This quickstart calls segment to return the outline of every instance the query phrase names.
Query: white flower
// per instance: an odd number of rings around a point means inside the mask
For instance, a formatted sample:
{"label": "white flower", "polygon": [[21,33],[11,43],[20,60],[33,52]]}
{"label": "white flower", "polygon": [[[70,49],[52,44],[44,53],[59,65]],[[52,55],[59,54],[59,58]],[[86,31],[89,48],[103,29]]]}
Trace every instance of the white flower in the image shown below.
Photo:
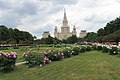
{"label": "white flower", "polygon": [[40,68],[41,67],[44,65],[40,64]]}
{"label": "white flower", "polygon": [[115,51],[112,53],[117,53]]}

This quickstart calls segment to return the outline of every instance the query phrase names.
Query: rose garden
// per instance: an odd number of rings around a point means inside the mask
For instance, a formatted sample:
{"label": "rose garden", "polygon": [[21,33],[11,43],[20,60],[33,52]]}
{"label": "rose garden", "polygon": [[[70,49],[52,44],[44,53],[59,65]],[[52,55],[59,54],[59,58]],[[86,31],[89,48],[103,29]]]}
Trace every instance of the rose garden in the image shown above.
{"label": "rose garden", "polygon": [[[120,75],[120,74],[119,70],[120,66],[118,61],[120,60],[120,47],[116,47],[101,45],[77,45],[79,44],[70,45],[62,44],[64,45],[54,46],[54,45],[46,47],[45,45],[32,46],[18,47],[18,49],[10,48],[9,48],[6,50],[1,50],[0,55],[0,78],[2,80],[11,80],[14,78],[16,79],[14,80],[21,79],[28,79],[32,80],[32,76],[37,80],[47,79],[53,79],[57,80],[62,79],[75,79],[73,78],[80,79],[84,79],[89,77],[87,76],[96,76],[100,73],[103,78],[103,79],[107,79],[111,78],[113,79],[115,78],[120,79],[120,77],[117,75]],[[100,71],[95,70],[96,73],[92,73],[95,71],[94,70],[90,70],[89,72],[89,68],[93,69],[97,67],[96,66],[99,68],[104,69],[107,71],[106,76],[102,75],[103,73],[104,75],[104,70]],[[87,75],[83,77],[83,73],[86,73],[85,69],[88,69],[88,73],[91,72],[91,74]],[[93,64],[93,66],[88,66],[88,62],[94,60],[94,61],[89,64]],[[69,74],[68,75],[67,77],[60,77],[65,73]],[[97,78],[102,79],[99,77],[92,77],[89,79],[95,79]],[[16,64],[21,62],[25,62],[25,63],[18,65]],[[97,61],[93,59],[95,56],[98,61]],[[45,78],[44,77],[45,75],[49,76]],[[110,76],[109,74],[113,75],[115,76]],[[31,76],[31,77],[30,78],[26,76]],[[102,61],[99,61],[99,57],[100,59]],[[56,77],[54,76],[58,76],[59,77],[54,78]],[[77,74],[77,70],[79,71]],[[50,75],[46,75],[49,74],[51,74]],[[80,62],[83,61],[82,63]],[[113,68],[111,67],[114,66]],[[107,69],[105,68],[108,67]],[[53,72],[55,71],[56,73]],[[16,78],[19,77],[21,78]],[[85,64],[86,62],[86,66]]]}

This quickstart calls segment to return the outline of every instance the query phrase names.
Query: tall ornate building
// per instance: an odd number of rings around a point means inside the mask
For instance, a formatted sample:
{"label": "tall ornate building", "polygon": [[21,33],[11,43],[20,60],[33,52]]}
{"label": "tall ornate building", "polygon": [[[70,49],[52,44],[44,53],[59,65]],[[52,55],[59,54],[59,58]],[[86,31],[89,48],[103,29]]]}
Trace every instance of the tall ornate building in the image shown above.
{"label": "tall ornate building", "polygon": [[70,32],[70,27],[69,27],[67,18],[65,8],[64,10],[64,15],[61,28],[61,32],[58,31],[57,26],[55,26],[54,34],[54,38],[55,37],[61,40],[66,39],[71,36],[74,35],[76,35],[76,29],[74,25],[73,30],[74,31]]}

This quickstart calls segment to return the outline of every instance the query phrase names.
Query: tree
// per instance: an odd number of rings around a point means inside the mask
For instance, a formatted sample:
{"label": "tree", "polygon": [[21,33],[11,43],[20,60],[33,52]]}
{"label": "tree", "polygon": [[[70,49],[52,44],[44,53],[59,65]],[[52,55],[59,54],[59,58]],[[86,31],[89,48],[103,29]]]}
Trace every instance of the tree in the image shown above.
{"label": "tree", "polygon": [[47,37],[49,38],[42,38],[41,41],[42,44],[53,44],[54,40],[54,38],[50,36]]}
{"label": "tree", "polygon": [[77,43],[78,40],[76,35],[73,35],[67,38],[67,43],[72,44]]}
{"label": "tree", "polygon": [[118,30],[113,33],[104,37],[104,41],[115,42],[118,44],[119,41],[120,43],[120,30]]}
{"label": "tree", "polygon": [[8,43],[12,43],[16,44],[17,42],[17,44],[22,43],[27,43],[28,44],[33,42],[34,41],[34,37],[28,32],[23,31],[19,31],[18,29],[7,28],[6,26],[2,25],[0,27],[0,44]]}
{"label": "tree", "polygon": [[[108,35],[118,30],[120,30],[120,17],[116,18],[116,19],[111,21],[108,23],[107,24],[102,31],[105,35]],[[100,30],[101,32],[101,29]]]}
{"label": "tree", "polygon": [[84,37],[85,39],[85,41],[92,42],[96,42],[97,41],[97,37],[98,37],[97,33],[91,32],[87,33],[88,34]]}
{"label": "tree", "polygon": [[61,43],[61,39],[60,41],[59,39],[55,37],[54,39],[53,37],[53,42],[54,44],[58,44]]}
{"label": "tree", "polygon": [[99,36],[105,36],[105,30],[102,28],[101,28],[97,31],[98,35]]}

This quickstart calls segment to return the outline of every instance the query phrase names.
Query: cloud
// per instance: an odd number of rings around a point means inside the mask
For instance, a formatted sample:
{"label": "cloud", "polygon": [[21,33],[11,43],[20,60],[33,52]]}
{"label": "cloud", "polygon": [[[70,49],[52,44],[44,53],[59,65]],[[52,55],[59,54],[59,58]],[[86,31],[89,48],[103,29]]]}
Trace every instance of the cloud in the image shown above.
{"label": "cloud", "polygon": [[13,7],[13,12],[24,15],[33,15],[38,14],[36,13],[40,10],[39,9],[38,10],[39,6],[37,2],[30,0],[25,0],[23,1],[22,1],[17,4]]}
{"label": "cloud", "polygon": [[2,10],[11,8],[10,7],[10,5],[6,4],[6,0],[0,0],[0,9]]}
{"label": "cloud", "polygon": [[78,0],[43,0],[41,1],[49,2],[54,4],[58,4],[57,5],[59,4],[61,5],[70,4],[68,5],[74,4],[78,2]]}
{"label": "cloud", "polygon": [[0,0],[0,24],[4,25],[3,24],[8,26],[9,27],[17,28],[21,30],[28,31],[39,38],[40,38],[43,32],[46,31],[50,31],[50,32],[53,37],[54,33],[54,26],[58,26],[58,28],[59,30],[62,24],[63,14],[63,8],[66,8],[67,16],[71,30],[72,30],[73,26],[76,25],[78,35],[79,34],[80,30],[84,29],[88,31],[88,32],[93,31],[95,32],[100,28],[105,26],[107,22],[108,22],[115,19],[115,18],[120,16],[120,9],[119,11],[120,4],[120,0]]}

